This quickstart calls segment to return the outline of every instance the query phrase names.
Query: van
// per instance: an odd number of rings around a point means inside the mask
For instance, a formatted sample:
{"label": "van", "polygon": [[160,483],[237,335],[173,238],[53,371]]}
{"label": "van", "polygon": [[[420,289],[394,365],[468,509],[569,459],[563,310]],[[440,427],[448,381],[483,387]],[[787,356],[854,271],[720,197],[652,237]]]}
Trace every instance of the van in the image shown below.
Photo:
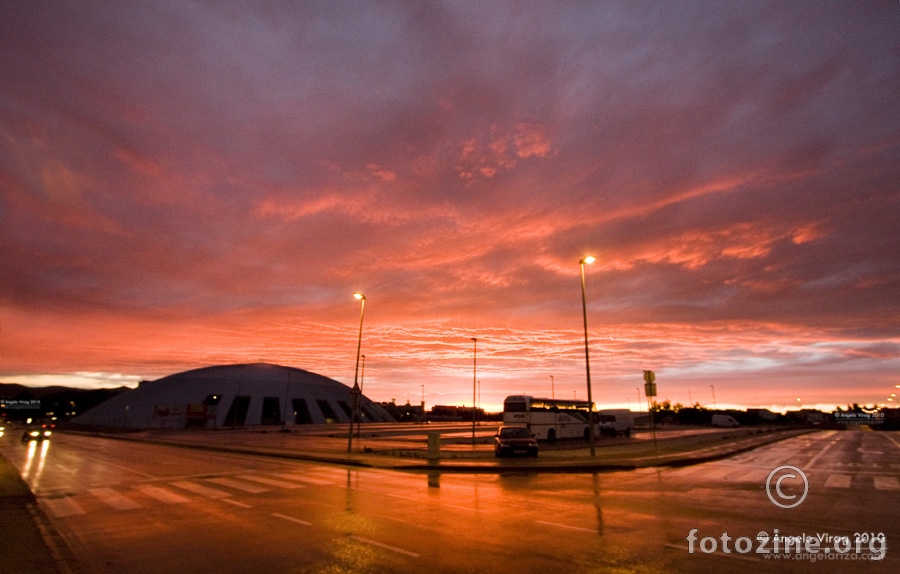
{"label": "van", "polygon": [[712,416],[712,427],[736,427],[740,426],[740,423],[730,415],[716,414]]}
{"label": "van", "polygon": [[620,435],[630,437],[634,424],[634,418],[632,412],[626,409],[608,409],[597,411],[600,431],[600,433],[613,438]]}

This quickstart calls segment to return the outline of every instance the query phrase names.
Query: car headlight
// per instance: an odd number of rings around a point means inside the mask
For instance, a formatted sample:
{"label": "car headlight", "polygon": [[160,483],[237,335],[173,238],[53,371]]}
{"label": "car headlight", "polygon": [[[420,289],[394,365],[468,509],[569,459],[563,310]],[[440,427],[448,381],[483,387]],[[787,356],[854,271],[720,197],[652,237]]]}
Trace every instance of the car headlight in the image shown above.
{"label": "car headlight", "polygon": [[30,431],[29,434],[29,436],[34,437],[38,437],[40,433],[37,431]]}
{"label": "car headlight", "polygon": [[43,433],[44,438],[45,437],[49,437],[51,435],[51,431],[47,430],[46,429]]}

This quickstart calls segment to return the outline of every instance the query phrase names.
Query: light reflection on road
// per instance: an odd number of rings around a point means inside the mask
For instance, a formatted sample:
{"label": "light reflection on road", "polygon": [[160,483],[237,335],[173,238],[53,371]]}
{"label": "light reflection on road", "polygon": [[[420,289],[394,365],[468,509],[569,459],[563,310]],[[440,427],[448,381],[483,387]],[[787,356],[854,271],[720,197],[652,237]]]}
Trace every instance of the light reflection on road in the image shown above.
{"label": "light reflection on road", "polygon": [[[39,488],[47,456],[50,446],[50,441],[45,440],[41,441],[28,441],[25,460],[21,474],[23,479],[31,485],[32,490],[36,490]],[[33,468],[35,461],[37,455],[37,466]]]}
{"label": "light reflection on road", "polygon": [[[900,510],[890,478],[900,475],[900,450],[874,433],[847,433],[831,436],[822,433],[769,446],[726,460],[688,467],[587,474],[442,474],[437,470],[400,472],[204,452],[65,435],[53,445],[0,440],[4,454],[14,452],[17,465],[47,511],[79,505],[83,512],[58,516],[58,523],[84,545],[83,554],[129,572],[156,572],[146,562],[162,547],[181,550],[186,560],[195,554],[235,572],[242,568],[282,571],[298,556],[309,561],[305,571],[360,572],[405,572],[546,571],[575,573],[601,571],[656,572],[756,572],[765,566],[756,556],[688,555],[684,538],[693,527],[710,536],[725,532],[747,536],[763,531],[851,533],[865,528],[885,530],[890,542],[900,538],[888,517]],[[814,490],[801,508],[787,513],[768,502],[763,486],[765,475],[776,465],[790,461],[809,469]],[[211,480],[229,496],[215,499],[177,490],[180,483],[205,484]],[[298,484],[250,490],[228,487],[255,476]],[[141,506],[119,512],[97,495],[109,490]],[[839,490],[828,486],[830,473],[851,474],[853,487]],[[146,492],[180,492],[177,501],[147,497]],[[848,513],[848,509],[878,507],[879,514]],[[824,455],[818,453],[837,435],[841,441]],[[214,555],[199,554],[194,547],[216,546]],[[898,564],[889,551],[888,562]]]}

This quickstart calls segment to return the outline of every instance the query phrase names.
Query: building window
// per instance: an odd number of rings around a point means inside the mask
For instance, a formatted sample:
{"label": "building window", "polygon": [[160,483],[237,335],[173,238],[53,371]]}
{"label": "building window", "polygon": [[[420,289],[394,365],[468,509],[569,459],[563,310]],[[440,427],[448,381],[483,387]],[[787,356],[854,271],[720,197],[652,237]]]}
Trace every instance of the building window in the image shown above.
{"label": "building window", "polygon": [[261,420],[261,425],[278,425],[282,424],[280,409],[280,400],[276,397],[264,397],[263,400]]}
{"label": "building window", "polygon": [[236,427],[245,425],[246,419],[250,404],[251,398],[250,396],[236,396],[233,401],[226,416],[224,423],[224,426]]}
{"label": "building window", "polygon": [[292,405],[294,416],[294,424],[312,424],[313,421],[306,403],[305,399],[292,399]]}
{"label": "building window", "polygon": [[316,402],[319,408],[325,419],[326,423],[332,423],[337,422],[338,419],[335,413],[330,404],[326,400],[322,399],[317,399]]}

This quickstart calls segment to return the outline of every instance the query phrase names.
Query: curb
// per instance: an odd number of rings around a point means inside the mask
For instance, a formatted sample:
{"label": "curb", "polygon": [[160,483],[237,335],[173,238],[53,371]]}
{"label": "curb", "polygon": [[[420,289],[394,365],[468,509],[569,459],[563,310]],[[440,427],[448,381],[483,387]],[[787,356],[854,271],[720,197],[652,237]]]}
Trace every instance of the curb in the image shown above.
{"label": "curb", "polygon": [[472,474],[539,473],[585,473],[627,471],[641,468],[664,467],[684,467],[723,459],[793,437],[815,432],[815,429],[790,430],[777,431],[777,436],[768,436],[756,442],[735,448],[728,446],[708,447],[699,451],[714,449],[718,452],[696,456],[678,454],[659,457],[634,457],[636,462],[610,462],[604,463],[585,461],[536,464],[515,464],[507,465],[496,462],[475,463],[459,462],[444,462],[444,458],[434,462],[405,464],[386,460],[383,465],[352,458],[336,457],[269,449],[265,447],[225,446],[186,442],[173,442],[162,440],[100,433],[68,432],[90,436],[203,451],[232,453],[283,459],[325,463],[357,468],[368,468],[415,472]]}
{"label": "curb", "polygon": [[789,432],[748,445],[735,449],[723,448],[721,452],[706,455],[680,458],[676,455],[668,460],[654,460],[648,464],[628,463],[581,463],[550,465],[525,465],[505,466],[493,465],[489,466],[428,464],[397,466],[393,467],[395,470],[482,474],[499,473],[586,473],[628,471],[641,468],[668,467],[678,468],[711,462],[724,459],[790,438],[814,432],[813,428],[798,432]]}

